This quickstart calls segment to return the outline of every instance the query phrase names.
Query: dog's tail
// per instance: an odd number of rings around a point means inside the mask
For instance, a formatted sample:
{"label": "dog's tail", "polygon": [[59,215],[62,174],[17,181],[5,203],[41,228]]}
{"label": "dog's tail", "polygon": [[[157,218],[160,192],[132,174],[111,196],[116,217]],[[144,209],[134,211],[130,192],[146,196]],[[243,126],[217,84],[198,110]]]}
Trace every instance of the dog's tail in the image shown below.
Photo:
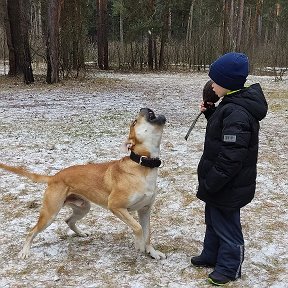
{"label": "dog's tail", "polygon": [[43,183],[48,183],[52,176],[44,175],[42,175],[30,172],[24,168],[22,167],[15,167],[7,165],[0,163],[0,168],[14,173],[28,178],[34,182]]}

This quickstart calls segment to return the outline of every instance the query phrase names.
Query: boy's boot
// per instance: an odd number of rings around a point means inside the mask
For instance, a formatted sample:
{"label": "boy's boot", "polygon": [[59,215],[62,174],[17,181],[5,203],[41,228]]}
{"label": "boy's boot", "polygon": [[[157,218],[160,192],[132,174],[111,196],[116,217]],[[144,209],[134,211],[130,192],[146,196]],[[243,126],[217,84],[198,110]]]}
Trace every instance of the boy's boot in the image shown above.
{"label": "boy's boot", "polygon": [[222,286],[230,282],[231,281],[235,281],[235,279],[233,279],[222,274],[216,271],[214,271],[208,275],[208,281],[212,284],[218,286]]}
{"label": "boy's boot", "polygon": [[199,255],[201,256],[195,256],[191,258],[191,264],[197,267],[215,267],[215,264],[209,263],[202,257],[204,256]]}

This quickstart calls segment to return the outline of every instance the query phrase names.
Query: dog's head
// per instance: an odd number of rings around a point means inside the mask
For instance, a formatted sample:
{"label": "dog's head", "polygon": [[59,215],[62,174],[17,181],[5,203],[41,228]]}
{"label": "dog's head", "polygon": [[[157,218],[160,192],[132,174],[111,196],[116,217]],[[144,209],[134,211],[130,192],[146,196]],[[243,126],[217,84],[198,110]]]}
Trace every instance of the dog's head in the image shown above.
{"label": "dog's head", "polygon": [[129,137],[125,143],[128,150],[131,150],[138,154],[149,157],[158,157],[159,153],[159,149],[163,131],[164,126],[166,119],[164,115],[160,115],[156,117],[154,111],[148,108],[142,108],[139,113],[135,120],[131,122]]}

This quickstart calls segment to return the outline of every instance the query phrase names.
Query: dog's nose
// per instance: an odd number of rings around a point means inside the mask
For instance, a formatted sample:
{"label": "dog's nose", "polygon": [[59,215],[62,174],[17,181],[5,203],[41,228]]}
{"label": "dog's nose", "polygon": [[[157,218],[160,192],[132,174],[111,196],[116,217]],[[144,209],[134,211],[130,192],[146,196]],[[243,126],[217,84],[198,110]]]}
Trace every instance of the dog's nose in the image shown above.
{"label": "dog's nose", "polygon": [[141,107],[140,112],[146,112],[147,113],[152,112],[153,114],[153,110],[149,108],[145,107],[147,108],[142,108]]}

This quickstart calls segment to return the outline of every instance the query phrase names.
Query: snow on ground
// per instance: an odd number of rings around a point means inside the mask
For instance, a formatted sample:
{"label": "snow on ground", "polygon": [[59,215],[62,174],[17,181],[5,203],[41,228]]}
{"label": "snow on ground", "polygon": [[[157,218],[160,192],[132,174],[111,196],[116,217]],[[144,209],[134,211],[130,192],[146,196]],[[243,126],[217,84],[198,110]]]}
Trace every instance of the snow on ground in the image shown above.
{"label": "snow on ground", "polygon": [[[167,259],[158,261],[135,252],[132,231],[107,211],[94,205],[90,212],[80,223],[81,228],[90,232],[91,236],[84,238],[75,237],[64,221],[70,211],[65,208],[60,213],[54,223],[34,239],[30,258],[21,261],[17,257],[28,230],[35,224],[45,186],[0,170],[0,287],[131,287],[135,288],[154,287],[210,287],[206,279],[210,269],[197,269],[189,265],[190,256],[198,254],[201,250],[205,227],[204,222],[204,204],[195,197],[197,182],[196,168],[202,152],[205,130],[205,118],[200,118],[187,142],[183,139],[198,110],[203,86],[208,79],[206,74],[179,73],[147,74],[128,74],[95,72],[81,82],[69,81],[57,85],[37,84],[28,86],[0,77],[0,161],[13,165],[24,165],[34,172],[52,174],[67,166],[91,161],[100,162],[119,158],[124,156],[121,146],[128,134],[128,125],[142,107],[150,107],[157,113],[165,114],[168,121],[163,136],[160,155],[165,164],[159,171],[158,194],[151,216],[153,244],[167,255]],[[288,78],[276,83],[273,77],[262,77],[250,76],[249,82],[261,82],[269,103],[269,113],[261,123],[260,148],[256,198],[242,210],[243,231],[246,242],[246,251],[242,279],[232,283],[227,287],[287,287],[288,276],[287,237],[287,141]]]}

